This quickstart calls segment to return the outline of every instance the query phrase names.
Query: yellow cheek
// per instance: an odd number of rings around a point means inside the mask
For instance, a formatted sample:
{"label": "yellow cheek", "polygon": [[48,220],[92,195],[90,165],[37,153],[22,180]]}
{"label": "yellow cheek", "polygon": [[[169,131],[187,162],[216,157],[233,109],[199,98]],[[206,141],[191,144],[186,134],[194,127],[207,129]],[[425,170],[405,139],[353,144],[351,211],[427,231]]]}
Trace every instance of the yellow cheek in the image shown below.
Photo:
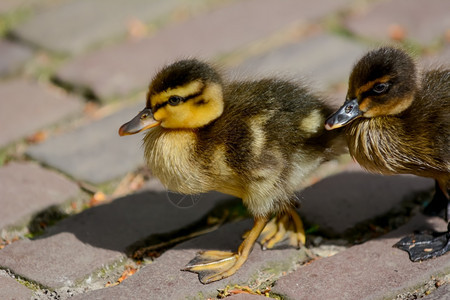
{"label": "yellow cheek", "polygon": [[167,117],[167,113],[165,109],[166,108],[162,108],[162,109],[157,110],[153,117],[154,117],[155,120],[160,121],[164,121]]}
{"label": "yellow cheek", "polygon": [[191,128],[190,123],[194,121],[192,110],[187,104],[181,104],[177,106],[171,106],[167,105],[166,107],[161,108],[155,113],[154,118],[159,121],[161,121],[161,126],[167,128]]}
{"label": "yellow cheek", "polygon": [[372,100],[370,98],[366,98],[360,103],[359,104],[359,109],[363,112],[367,112],[369,108],[369,106]]}

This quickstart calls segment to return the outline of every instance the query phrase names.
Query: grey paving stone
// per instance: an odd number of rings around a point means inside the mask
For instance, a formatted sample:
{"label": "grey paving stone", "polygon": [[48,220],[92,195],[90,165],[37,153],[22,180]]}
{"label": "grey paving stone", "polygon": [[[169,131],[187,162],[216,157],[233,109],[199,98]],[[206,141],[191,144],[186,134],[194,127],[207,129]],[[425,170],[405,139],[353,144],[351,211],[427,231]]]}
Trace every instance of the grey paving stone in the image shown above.
{"label": "grey paving stone", "polygon": [[187,226],[198,220],[219,203],[231,198],[222,194],[213,193],[200,196],[198,203],[191,208],[180,208],[169,200],[167,193],[142,192],[118,199],[110,203],[92,208],[72,217],[67,218],[48,230],[46,234],[34,240],[23,240],[10,244],[0,251],[0,267],[4,269],[10,269],[13,273],[51,288],[69,287],[81,282],[95,279],[95,272],[111,264],[120,262],[125,256],[125,251],[128,246],[149,236],[155,234],[169,233]]}
{"label": "grey paving stone", "polygon": [[218,289],[223,289],[228,285],[233,286],[237,284],[244,285],[273,276],[280,276],[282,272],[294,267],[296,262],[303,260],[305,255],[303,250],[288,249],[269,251],[262,251],[260,247],[256,245],[246,263],[232,276],[219,281],[204,285],[199,282],[197,274],[180,271],[195,255],[200,250],[211,249],[229,251],[235,251],[242,241],[240,237],[244,231],[251,227],[252,222],[248,220],[237,223],[226,225],[214,232],[181,244],[165,253],[151,264],[146,266],[118,286],[95,291],[82,295],[74,299],[187,299],[199,299],[216,298]]}
{"label": "grey paving stone", "polygon": [[155,21],[159,18],[163,17],[180,5],[188,6],[193,4],[187,4],[181,0],[158,1],[138,0],[125,1],[115,0],[99,0],[95,1],[83,0],[65,1],[41,11],[30,18],[24,23],[13,29],[13,33],[23,39],[50,50],[58,52],[77,54],[87,49],[94,44],[125,34],[130,21],[137,19],[145,23]]}
{"label": "grey paving stone", "polygon": [[0,299],[12,299],[10,300],[18,299],[16,300],[25,299],[30,299],[32,295],[32,291],[23,285],[22,285],[12,278],[8,277],[5,277],[0,275]]}
{"label": "grey paving stone", "polygon": [[56,90],[53,90],[49,87],[33,82],[20,79],[14,79],[0,82],[0,147],[6,146],[7,144],[31,134],[44,127],[55,123],[65,118],[78,113],[81,111],[81,104],[80,100]]}
{"label": "grey paving stone", "polygon": [[182,57],[195,56],[210,59],[229,52],[263,38],[297,22],[306,22],[314,20],[345,5],[349,1],[345,0],[302,1],[290,0],[284,1],[282,6],[277,0],[250,0],[235,2],[191,19],[164,28],[151,37],[137,42],[129,42],[113,47],[104,49],[75,59],[62,66],[56,75],[61,80],[79,86],[90,87],[97,96],[102,99],[117,96],[125,95],[131,92],[145,88],[154,72],[166,63]]}
{"label": "grey paving stone", "polygon": [[0,40],[0,53],[2,54],[0,57],[0,76],[8,75],[17,71],[27,60],[31,58],[33,52],[29,48],[22,45],[5,40]]}
{"label": "grey paving stone", "polygon": [[448,254],[435,259],[416,263],[410,261],[406,252],[392,247],[400,238],[416,229],[428,228],[443,231],[446,227],[446,222],[438,218],[426,218],[422,215],[417,215],[408,224],[380,238],[350,248],[331,257],[318,260],[308,265],[299,267],[296,271],[278,280],[272,291],[279,294],[288,299],[359,299],[392,299],[398,294],[412,289],[416,286],[428,282],[433,274],[450,273],[450,260]]}
{"label": "grey paving stone", "polygon": [[18,163],[12,162],[0,168],[0,229],[10,225],[17,225],[24,222],[35,214],[44,210],[51,206],[62,204],[77,196],[79,192],[78,186],[64,177],[52,171],[47,170],[33,163]]}
{"label": "grey paving stone", "polygon": [[409,175],[387,176],[378,175],[361,172],[344,172],[326,178],[314,185],[307,188],[298,194],[301,201],[301,205],[299,212],[303,218],[314,224],[319,225],[321,229],[331,234],[341,234],[354,226],[358,223],[385,214],[397,206],[408,197],[414,196],[414,193],[434,188],[434,180]]}
{"label": "grey paving stone", "polygon": [[320,34],[295,43],[286,45],[280,48],[272,50],[271,52],[250,58],[238,67],[235,71],[238,75],[239,73],[250,74],[257,74],[260,76],[266,76],[272,74],[289,74],[294,77],[303,77],[315,87],[325,89],[332,84],[337,83],[346,82],[355,61],[367,51],[367,47],[348,39],[327,34]]}
{"label": "grey paving stone", "polygon": [[28,155],[68,174],[75,178],[97,184],[114,179],[129,172],[134,170],[139,166],[144,164],[143,151],[141,148],[141,140],[143,135],[138,134],[134,136],[120,137],[118,134],[118,130],[121,125],[129,120],[134,116],[143,108],[144,104],[140,104],[131,106],[105,118],[83,126],[69,133],[55,137],[44,142],[30,147],[27,151]]}
{"label": "grey paving stone", "polygon": [[9,269],[14,273],[28,280],[34,281],[48,288],[57,288],[65,286],[72,286],[103,266],[120,260],[123,256],[119,252],[108,249],[99,248],[86,243],[82,243],[73,233],[67,232],[61,232],[49,238],[34,240],[22,240],[14,243],[6,247],[0,251],[0,266],[5,269]]}
{"label": "grey paving stone", "polygon": [[0,3],[0,14],[5,14],[10,13],[16,11],[20,9],[27,9],[35,5],[42,4],[52,0],[2,0]]}
{"label": "grey paving stone", "polygon": [[400,26],[405,29],[406,38],[414,40],[424,45],[429,44],[444,36],[445,32],[450,28],[450,18],[448,12],[450,9],[450,2],[446,0],[433,0],[427,1],[425,6],[423,1],[419,0],[390,0],[388,1],[379,1],[371,3],[369,7],[357,14],[348,18],[346,24],[348,29],[357,34],[371,39],[380,40],[389,40],[390,36],[389,30],[392,30],[392,26]]}
{"label": "grey paving stone", "polygon": [[429,295],[428,295],[422,298],[425,300],[449,300],[450,298],[450,284],[447,283],[447,284],[438,288]]}

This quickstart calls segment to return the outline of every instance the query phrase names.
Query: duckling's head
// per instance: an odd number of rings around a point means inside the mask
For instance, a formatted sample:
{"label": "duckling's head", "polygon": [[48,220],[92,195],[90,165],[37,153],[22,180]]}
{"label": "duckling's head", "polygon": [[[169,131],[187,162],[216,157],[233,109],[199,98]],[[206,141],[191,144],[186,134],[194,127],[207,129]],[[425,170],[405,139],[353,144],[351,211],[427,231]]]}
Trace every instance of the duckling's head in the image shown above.
{"label": "duckling's head", "polygon": [[380,116],[395,115],[400,113],[410,106],[413,100],[417,87],[417,76],[415,63],[410,56],[400,49],[389,47],[384,47],[369,52],[357,62],[352,71],[349,80],[349,87],[344,105],[327,120],[325,126],[328,130],[341,127],[360,117],[371,118]]}
{"label": "duckling's head", "polygon": [[164,128],[173,129],[189,129],[198,128],[206,125],[216,119],[222,114],[224,106],[222,88],[222,81],[220,75],[208,64],[195,59],[187,59],[178,61],[165,67],[157,73],[150,84],[147,96],[147,101],[145,109],[140,112],[129,122],[121,126],[119,130],[119,135],[125,135],[134,134],[139,132],[160,125]]}

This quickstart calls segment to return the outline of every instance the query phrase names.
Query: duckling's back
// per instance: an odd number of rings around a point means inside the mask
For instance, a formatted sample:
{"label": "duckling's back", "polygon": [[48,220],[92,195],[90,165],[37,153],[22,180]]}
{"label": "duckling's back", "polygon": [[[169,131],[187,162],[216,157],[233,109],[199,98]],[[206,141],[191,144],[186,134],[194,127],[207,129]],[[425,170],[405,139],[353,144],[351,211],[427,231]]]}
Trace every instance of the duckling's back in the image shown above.
{"label": "duckling's back", "polygon": [[[340,140],[340,132],[329,132],[324,129],[323,122],[332,110],[304,87],[290,82],[276,79],[267,79],[254,82],[238,82],[229,84],[224,90],[225,107],[223,115],[212,123],[200,130],[198,137],[198,153],[201,157],[203,168],[219,179],[223,174],[217,166],[217,160],[211,161],[211,153],[217,153],[217,149],[221,149],[222,159],[237,177],[246,195],[240,195],[254,215],[266,214],[271,211],[278,211],[291,205],[293,191],[300,184],[302,179],[324,161],[343,151],[345,143]],[[226,183],[222,182],[216,187],[220,190]],[[268,199],[264,203],[261,199]]]}
{"label": "duckling's back", "polygon": [[405,117],[408,118],[410,125],[414,127],[416,131],[419,131],[421,136],[427,137],[430,141],[431,146],[434,151],[433,155],[436,162],[445,172],[450,173],[450,69],[437,69],[425,73],[422,78],[421,87],[416,96],[410,108],[405,113]]}

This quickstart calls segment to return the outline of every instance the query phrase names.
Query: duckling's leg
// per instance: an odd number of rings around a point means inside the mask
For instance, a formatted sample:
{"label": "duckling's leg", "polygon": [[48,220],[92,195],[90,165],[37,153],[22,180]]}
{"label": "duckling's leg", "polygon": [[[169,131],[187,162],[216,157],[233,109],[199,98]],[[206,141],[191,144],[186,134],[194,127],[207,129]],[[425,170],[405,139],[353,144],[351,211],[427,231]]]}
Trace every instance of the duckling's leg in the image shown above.
{"label": "duckling's leg", "polygon": [[[420,233],[405,237],[397,243],[394,246],[409,253],[410,259],[412,261],[420,261],[440,256],[450,251],[450,221],[447,227],[447,232],[434,232],[430,234],[424,233]],[[445,212],[444,217],[447,222],[450,214],[450,199],[448,191],[445,184],[439,184],[437,180],[435,198],[433,199],[435,211],[440,212],[443,208]],[[436,199],[436,196],[442,197],[444,201],[441,199]]]}
{"label": "duckling's leg", "polygon": [[305,234],[303,224],[300,218],[295,209],[292,208],[283,214],[275,217],[268,223],[261,234],[260,242],[264,250],[274,248],[274,246],[292,246],[298,248],[305,243]]}
{"label": "duckling's leg", "polygon": [[444,192],[445,188],[440,185],[438,180],[435,180],[435,193],[431,202],[425,207],[424,212],[426,215],[435,216],[440,216],[444,218],[444,219],[448,221],[448,216],[450,208],[449,206],[450,204],[448,193],[447,194]]}
{"label": "duckling's leg", "polygon": [[232,275],[238,270],[247,259],[255,243],[267,222],[267,218],[261,217],[256,217],[254,221],[254,225],[243,242],[241,244],[238,249],[237,253],[222,251],[205,251],[198,253],[196,257],[188,263],[183,270],[198,273],[200,281],[204,284],[223,279]]}

